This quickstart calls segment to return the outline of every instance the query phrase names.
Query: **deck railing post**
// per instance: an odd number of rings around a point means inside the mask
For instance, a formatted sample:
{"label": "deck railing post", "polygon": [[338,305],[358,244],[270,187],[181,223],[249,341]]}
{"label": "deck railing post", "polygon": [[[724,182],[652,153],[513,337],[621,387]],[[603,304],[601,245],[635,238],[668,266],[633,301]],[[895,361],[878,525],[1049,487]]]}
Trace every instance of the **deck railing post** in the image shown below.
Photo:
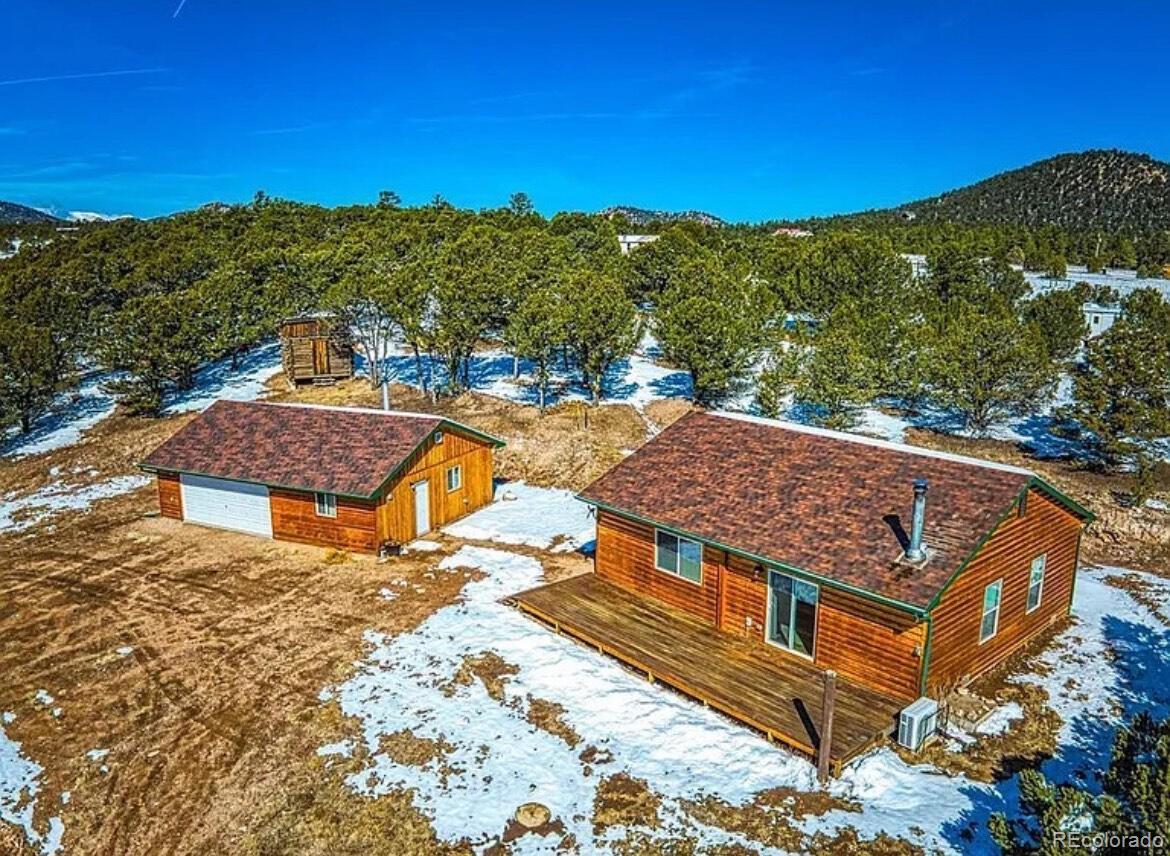
{"label": "deck railing post", "polygon": [[829,779],[831,764],[830,758],[831,754],[832,736],[837,676],[835,671],[827,670],[824,674],[823,702],[820,729],[820,737],[817,755],[817,770],[818,780],[823,783]]}

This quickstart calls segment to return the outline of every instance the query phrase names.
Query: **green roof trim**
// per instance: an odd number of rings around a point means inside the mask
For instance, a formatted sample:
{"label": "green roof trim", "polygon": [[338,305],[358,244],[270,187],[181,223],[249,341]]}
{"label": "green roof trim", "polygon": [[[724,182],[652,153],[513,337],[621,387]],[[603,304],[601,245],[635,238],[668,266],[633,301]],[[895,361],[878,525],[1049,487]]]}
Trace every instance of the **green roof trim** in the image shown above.
{"label": "green roof trim", "polygon": [[585,503],[619,516],[634,520],[739,556],[828,587],[854,594],[868,600],[898,609],[920,619],[925,618],[928,609],[884,596],[870,590],[848,584],[814,572],[730,546],[685,530],[665,524],[578,494],[576,498]]}
{"label": "green roof trim", "polygon": [[1096,520],[1096,515],[1085,507],[1039,476],[1033,475],[1028,482],[1028,486],[1037,488],[1090,524]]}

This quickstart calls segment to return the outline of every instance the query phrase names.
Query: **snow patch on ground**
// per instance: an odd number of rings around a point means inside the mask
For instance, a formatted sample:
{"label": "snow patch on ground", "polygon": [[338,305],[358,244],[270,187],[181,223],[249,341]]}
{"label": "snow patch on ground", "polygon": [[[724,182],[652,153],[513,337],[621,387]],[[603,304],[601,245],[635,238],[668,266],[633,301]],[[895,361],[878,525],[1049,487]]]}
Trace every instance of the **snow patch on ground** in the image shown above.
{"label": "snow patch on ground", "polygon": [[[466,839],[479,849],[495,842],[519,805],[533,800],[547,806],[586,851],[597,852],[591,819],[598,778],[622,771],[650,780],[672,806],[678,799],[712,792],[739,803],[763,788],[785,785],[811,789],[816,777],[811,765],[708,710],[643,680],[610,660],[553,633],[499,602],[499,598],[539,583],[542,568],[536,559],[489,548],[466,546],[440,564],[440,569],[477,568],[487,576],[464,587],[462,602],[437,611],[414,632],[393,638],[371,631],[365,635],[372,649],[353,677],[321,698],[336,698],[344,714],[357,718],[370,759],[368,767],[347,779],[351,788],[374,797],[395,789],[412,789],[416,806],[431,819],[440,838],[450,841]],[[491,652],[520,669],[505,684],[503,700],[493,699],[479,680],[456,682],[464,658]],[[419,767],[394,762],[381,748],[382,737],[407,731],[417,739],[440,741],[447,751]],[[564,721],[583,738],[577,747],[530,724],[526,717],[534,697],[564,706]],[[614,759],[587,776],[580,754],[590,744]],[[719,832],[713,840],[739,840],[737,836]]]}
{"label": "snow patch on ground", "polygon": [[48,856],[60,850],[64,829],[63,823],[58,816],[51,817],[43,831],[34,827],[34,816],[36,811],[40,777],[44,769],[22,753],[20,744],[7,736],[4,729],[0,725],[0,819],[23,830],[27,841]]}
{"label": "snow patch on ground", "polygon": [[1023,718],[1024,714],[1023,708],[1017,702],[1010,702],[996,708],[981,722],[975,727],[975,734],[982,736],[995,736],[1000,735],[1008,731],[1013,723]]}
{"label": "snow patch on ground", "polygon": [[280,342],[270,342],[253,348],[241,357],[237,366],[234,370],[229,358],[220,359],[201,368],[197,374],[195,387],[191,390],[173,395],[163,411],[168,414],[202,411],[218,400],[249,401],[260,397],[267,391],[266,382],[282,370]]}
{"label": "snow patch on ground", "polygon": [[558,551],[577,550],[594,540],[595,527],[590,507],[576,499],[572,491],[531,486],[521,482],[497,484],[494,503],[444,528],[447,534],[460,538],[547,549],[556,542]]}
{"label": "snow patch on ground", "polygon": [[430,540],[420,539],[409,543],[404,548],[403,552],[411,553],[430,552],[438,551],[442,549],[442,544]]}
{"label": "snow patch on ground", "polygon": [[60,482],[54,482],[28,495],[21,497],[5,496],[0,503],[0,532],[19,532],[64,510],[86,511],[94,502],[132,491],[150,483],[150,478],[142,475],[127,475],[88,485],[67,485]]}
{"label": "snow patch on ground", "polygon": [[77,443],[84,432],[100,422],[113,413],[116,405],[113,396],[103,390],[103,385],[111,380],[114,375],[100,374],[86,380],[75,390],[59,395],[52,406],[50,412],[37,421],[30,432],[22,435],[10,432],[8,439],[0,444],[0,449],[5,456],[20,457],[47,452]]}

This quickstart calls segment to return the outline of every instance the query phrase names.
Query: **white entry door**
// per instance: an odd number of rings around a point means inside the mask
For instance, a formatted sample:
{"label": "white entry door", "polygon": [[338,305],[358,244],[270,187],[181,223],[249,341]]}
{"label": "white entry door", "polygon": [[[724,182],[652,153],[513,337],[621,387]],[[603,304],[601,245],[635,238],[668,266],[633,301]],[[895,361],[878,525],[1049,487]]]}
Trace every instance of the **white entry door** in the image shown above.
{"label": "white entry door", "polygon": [[420,537],[430,531],[429,490],[429,480],[423,480],[412,485],[415,525],[415,537]]}
{"label": "white entry door", "polygon": [[202,476],[184,474],[180,476],[181,499],[184,519],[188,521],[268,537],[273,537],[271,511],[268,490],[266,486]]}

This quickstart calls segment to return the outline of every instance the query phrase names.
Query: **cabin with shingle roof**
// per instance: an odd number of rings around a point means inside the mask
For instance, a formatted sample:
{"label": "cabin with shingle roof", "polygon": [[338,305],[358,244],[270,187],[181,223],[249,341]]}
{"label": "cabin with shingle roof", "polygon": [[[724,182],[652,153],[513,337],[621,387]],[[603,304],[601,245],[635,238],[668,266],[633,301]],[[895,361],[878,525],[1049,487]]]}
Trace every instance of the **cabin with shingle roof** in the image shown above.
{"label": "cabin with shingle roof", "polygon": [[597,509],[595,573],[523,593],[515,600],[522,609],[805,751],[815,750],[823,673],[830,671],[840,679],[836,765],[891,728],[898,711],[920,696],[940,697],[1006,660],[1070,611],[1081,533],[1092,514],[1026,469],[847,434],[736,414],[693,412],[673,424],[582,491],[579,498]]}
{"label": "cabin with shingle roof", "polygon": [[156,475],[161,515],[180,520],[277,539],[366,552],[406,543],[490,503],[493,491],[493,451],[502,441],[460,423],[429,414],[296,404],[218,401],[177,432],[142,461],[141,468]]}

